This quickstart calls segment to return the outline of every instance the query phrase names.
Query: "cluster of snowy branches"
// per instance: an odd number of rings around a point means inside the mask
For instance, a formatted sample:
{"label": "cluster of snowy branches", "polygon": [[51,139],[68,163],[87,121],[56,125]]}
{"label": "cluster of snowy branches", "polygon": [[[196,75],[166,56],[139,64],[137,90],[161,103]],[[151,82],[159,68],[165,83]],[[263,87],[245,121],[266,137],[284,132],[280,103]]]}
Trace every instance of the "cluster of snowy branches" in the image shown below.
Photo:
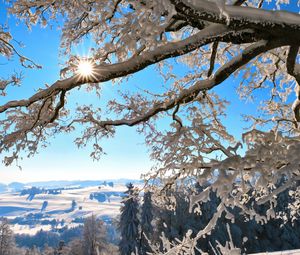
{"label": "cluster of snowy branches", "polygon": [[[30,97],[20,100],[7,101],[0,105],[0,154],[6,153],[4,164],[9,165],[17,161],[23,151],[33,156],[41,146],[47,145],[47,138],[54,133],[75,131],[79,126],[85,130],[74,142],[80,147],[92,142],[94,151],[91,156],[98,160],[103,151],[98,141],[105,137],[113,137],[118,126],[136,126],[138,131],[145,134],[146,142],[151,149],[151,156],[157,163],[145,178],[149,183],[159,177],[164,182],[155,194],[160,198],[181,181],[184,186],[188,182],[211,183],[200,195],[190,197],[190,211],[197,210],[197,204],[208,199],[210,191],[216,191],[221,200],[218,210],[206,227],[198,233],[197,238],[210,232],[219,216],[231,206],[239,206],[248,215],[258,221],[277,216],[271,210],[278,194],[295,185],[299,179],[299,163],[296,156],[300,148],[299,130],[300,114],[300,67],[299,63],[300,17],[295,1],[232,0],[152,0],[142,1],[122,0],[88,1],[84,0],[66,1],[49,0],[41,1],[19,0],[7,2],[8,11],[29,27],[38,24],[44,27],[59,19],[62,29],[61,50],[68,58],[67,67],[62,70],[62,77],[53,84],[44,86]],[[111,100],[103,110],[86,104],[77,107],[75,114],[68,108],[67,99],[70,92],[78,87],[85,87],[91,91],[95,90],[101,96],[101,83],[110,80],[119,81],[153,64],[157,65],[161,75],[165,80],[164,91],[158,94],[156,89],[129,94],[121,93],[122,100]],[[250,99],[258,92],[266,95],[257,106],[259,113],[244,117],[253,124],[240,141],[227,131],[224,120],[227,101],[213,89],[234,76],[240,81],[237,92],[242,99]],[[91,76],[83,76],[75,71],[80,61],[79,56],[72,55],[72,47],[83,41],[86,35],[94,39],[94,46],[89,57],[93,67]],[[18,56],[23,66],[40,67],[15,49],[13,37],[6,25],[2,24],[0,28],[0,54],[8,58],[13,55]],[[243,206],[253,197],[260,203],[267,203],[271,206],[266,216],[259,215],[250,207]],[[0,90],[4,100],[9,85],[20,85],[21,77],[11,73],[11,77],[0,80]],[[189,71],[182,76],[172,72],[173,58],[180,64],[189,67]],[[296,202],[290,205],[294,217],[299,216],[299,188],[290,195],[295,197]],[[171,120],[170,126],[162,130],[157,123],[163,118]],[[296,12],[279,10],[285,6]],[[118,120],[111,118],[116,115],[121,116]]]}
{"label": "cluster of snowy branches", "polygon": [[[173,191],[169,191],[167,199],[164,204],[159,204],[158,199],[152,196],[149,191],[144,193],[142,202],[139,197],[137,191],[132,185],[128,186],[127,196],[123,198],[123,206],[121,207],[120,228],[121,241],[119,245],[119,250],[121,254],[136,254],[140,255],[153,254],[227,254],[251,254],[261,252],[300,249],[299,239],[300,235],[300,218],[294,218],[288,205],[292,202],[293,198],[288,194],[292,191],[287,191],[282,192],[278,195],[277,204],[273,204],[273,213],[282,216],[277,218],[263,219],[263,225],[255,219],[243,214],[241,209],[237,206],[229,207],[220,216],[216,221],[216,226],[208,233],[200,238],[195,239],[199,231],[205,227],[217,211],[221,201],[216,192],[211,192],[207,201],[200,204],[196,213],[190,212],[189,207],[188,195],[192,194],[196,195],[201,193],[206,187],[201,186],[197,183],[193,187],[186,188],[178,187]],[[253,199],[244,204],[246,208],[250,206],[254,203],[256,212],[264,216],[269,209],[267,204],[260,204]],[[171,206],[176,201],[176,207]]]}
{"label": "cluster of snowy branches", "polygon": [[[198,205],[197,214],[189,211],[189,202],[186,198],[190,193],[201,194],[205,188],[196,183],[193,189],[188,190],[180,188],[169,193],[169,200],[165,202],[163,206],[156,206],[157,199],[153,199],[154,217],[153,226],[154,232],[150,239],[154,254],[193,254],[251,254],[255,253],[299,249],[300,247],[298,240],[300,236],[299,226],[300,222],[299,217],[295,219],[291,213],[291,209],[287,206],[294,200],[289,195],[287,190],[279,194],[277,200],[278,203],[273,205],[274,214],[280,215],[281,217],[266,219],[263,224],[250,217],[241,210],[238,206],[228,207],[226,211],[222,213],[216,221],[216,226],[211,231],[199,238],[195,239],[199,231],[205,227],[217,211],[222,200],[216,195],[216,191],[211,193],[208,200]],[[253,199],[244,205],[246,207],[254,205],[256,212],[264,216],[269,209],[267,204],[260,205]],[[175,200],[176,208],[171,207]]]}

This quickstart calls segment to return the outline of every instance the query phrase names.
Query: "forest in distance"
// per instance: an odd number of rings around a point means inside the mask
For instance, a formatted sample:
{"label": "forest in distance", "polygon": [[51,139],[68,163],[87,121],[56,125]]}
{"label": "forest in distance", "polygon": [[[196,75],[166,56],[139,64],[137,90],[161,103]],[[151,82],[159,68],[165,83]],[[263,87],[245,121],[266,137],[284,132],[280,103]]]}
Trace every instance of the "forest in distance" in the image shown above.
{"label": "forest in distance", "polygon": [[98,255],[102,254],[145,255],[251,254],[259,252],[286,251],[300,248],[300,161],[300,0],[69,0],[0,0],[0,182],[16,184],[59,178],[63,179],[140,178],[140,183],[128,182],[126,187],[108,181],[98,186],[72,187],[44,188],[31,185],[15,193],[10,185],[1,185],[0,202],[1,225],[0,232],[0,255],[62,254],[67,255]]}

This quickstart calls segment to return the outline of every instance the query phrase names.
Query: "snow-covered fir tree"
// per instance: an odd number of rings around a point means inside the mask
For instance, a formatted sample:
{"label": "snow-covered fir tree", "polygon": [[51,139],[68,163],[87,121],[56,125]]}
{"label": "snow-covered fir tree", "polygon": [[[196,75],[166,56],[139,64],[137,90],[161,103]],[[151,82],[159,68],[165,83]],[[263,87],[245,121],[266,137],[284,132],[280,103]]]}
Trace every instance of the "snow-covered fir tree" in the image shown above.
{"label": "snow-covered fir tree", "polygon": [[120,210],[121,212],[119,227],[121,235],[121,240],[119,244],[120,255],[129,255],[133,253],[136,254],[139,249],[139,222],[138,215],[139,209],[138,198],[138,194],[131,182],[130,182],[127,186],[128,190],[126,191],[126,195],[123,199],[122,203],[123,205]]}
{"label": "snow-covered fir tree", "polygon": [[15,243],[14,239],[13,232],[10,227],[7,219],[3,218],[1,219],[0,220],[0,255],[14,255],[13,252],[13,251],[15,247]]}
{"label": "snow-covered fir tree", "polygon": [[146,254],[151,251],[148,240],[152,240],[151,239],[153,235],[153,228],[152,224],[153,216],[153,209],[151,195],[151,193],[152,192],[148,191],[144,193],[143,200],[143,204],[141,210],[141,219],[140,248],[140,254]]}

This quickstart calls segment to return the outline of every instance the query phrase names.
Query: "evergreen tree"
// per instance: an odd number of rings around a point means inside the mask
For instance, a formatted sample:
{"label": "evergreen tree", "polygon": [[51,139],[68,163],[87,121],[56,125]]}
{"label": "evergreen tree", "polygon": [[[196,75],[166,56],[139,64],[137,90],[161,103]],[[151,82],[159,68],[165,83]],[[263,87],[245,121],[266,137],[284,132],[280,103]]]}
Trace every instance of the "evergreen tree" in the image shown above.
{"label": "evergreen tree", "polygon": [[77,202],[74,200],[72,200],[71,209],[73,212],[75,210],[77,206]]}
{"label": "evergreen tree", "polygon": [[138,195],[131,182],[127,186],[128,190],[124,193],[128,194],[124,198],[122,202],[123,205],[120,210],[121,210],[120,225],[119,225],[121,236],[121,240],[119,246],[121,255],[129,255],[138,251],[139,230],[138,229],[139,225],[138,212]]}
{"label": "evergreen tree", "polygon": [[13,233],[13,231],[11,230],[7,220],[7,219],[2,218],[0,222],[0,255],[11,255],[13,254],[13,250],[15,247],[15,243]]}
{"label": "evergreen tree", "polygon": [[144,193],[142,209],[141,214],[141,229],[140,248],[140,253],[142,254],[146,254],[151,251],[147,238],[151,240],[151,238],[153,235],[153,227],[151,223],[153,219],[153,210],[151,196],[151,191],[150,193],[149,191]]}

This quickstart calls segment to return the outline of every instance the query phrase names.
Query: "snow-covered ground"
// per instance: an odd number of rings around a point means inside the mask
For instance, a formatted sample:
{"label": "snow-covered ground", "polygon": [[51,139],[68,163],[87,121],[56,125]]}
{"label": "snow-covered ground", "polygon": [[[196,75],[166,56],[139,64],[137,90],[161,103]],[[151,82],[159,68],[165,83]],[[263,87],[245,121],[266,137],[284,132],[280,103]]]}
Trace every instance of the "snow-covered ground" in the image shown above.
{"label": "snow-covered ground", "polygon": [[283,251],[277,252],[267,252],[261,253],[249,254],[252,255],[300,255],[300,250],[298,249],[296,250]]}
{"label": "snow-covered ground", "polygon": [[0,217],[6,217],[13,221],[12,227],[15,232],[20,233],[29,233],[33,234],[41,229],[48,230],[54,226],[59,227],[66,226],[71,227],[82,223],[83,218],[93,214],[105,220],[110,220],[118,216],[122,198],[126,189],[125,183],[118,183],[112,186],[108,185],[103,185],[87,187],[65,188],[59,189],[58,194],[50,194],[47,190],[39,194],[28,194],[22,195],[22,191],[5,192],[0,194]]}

